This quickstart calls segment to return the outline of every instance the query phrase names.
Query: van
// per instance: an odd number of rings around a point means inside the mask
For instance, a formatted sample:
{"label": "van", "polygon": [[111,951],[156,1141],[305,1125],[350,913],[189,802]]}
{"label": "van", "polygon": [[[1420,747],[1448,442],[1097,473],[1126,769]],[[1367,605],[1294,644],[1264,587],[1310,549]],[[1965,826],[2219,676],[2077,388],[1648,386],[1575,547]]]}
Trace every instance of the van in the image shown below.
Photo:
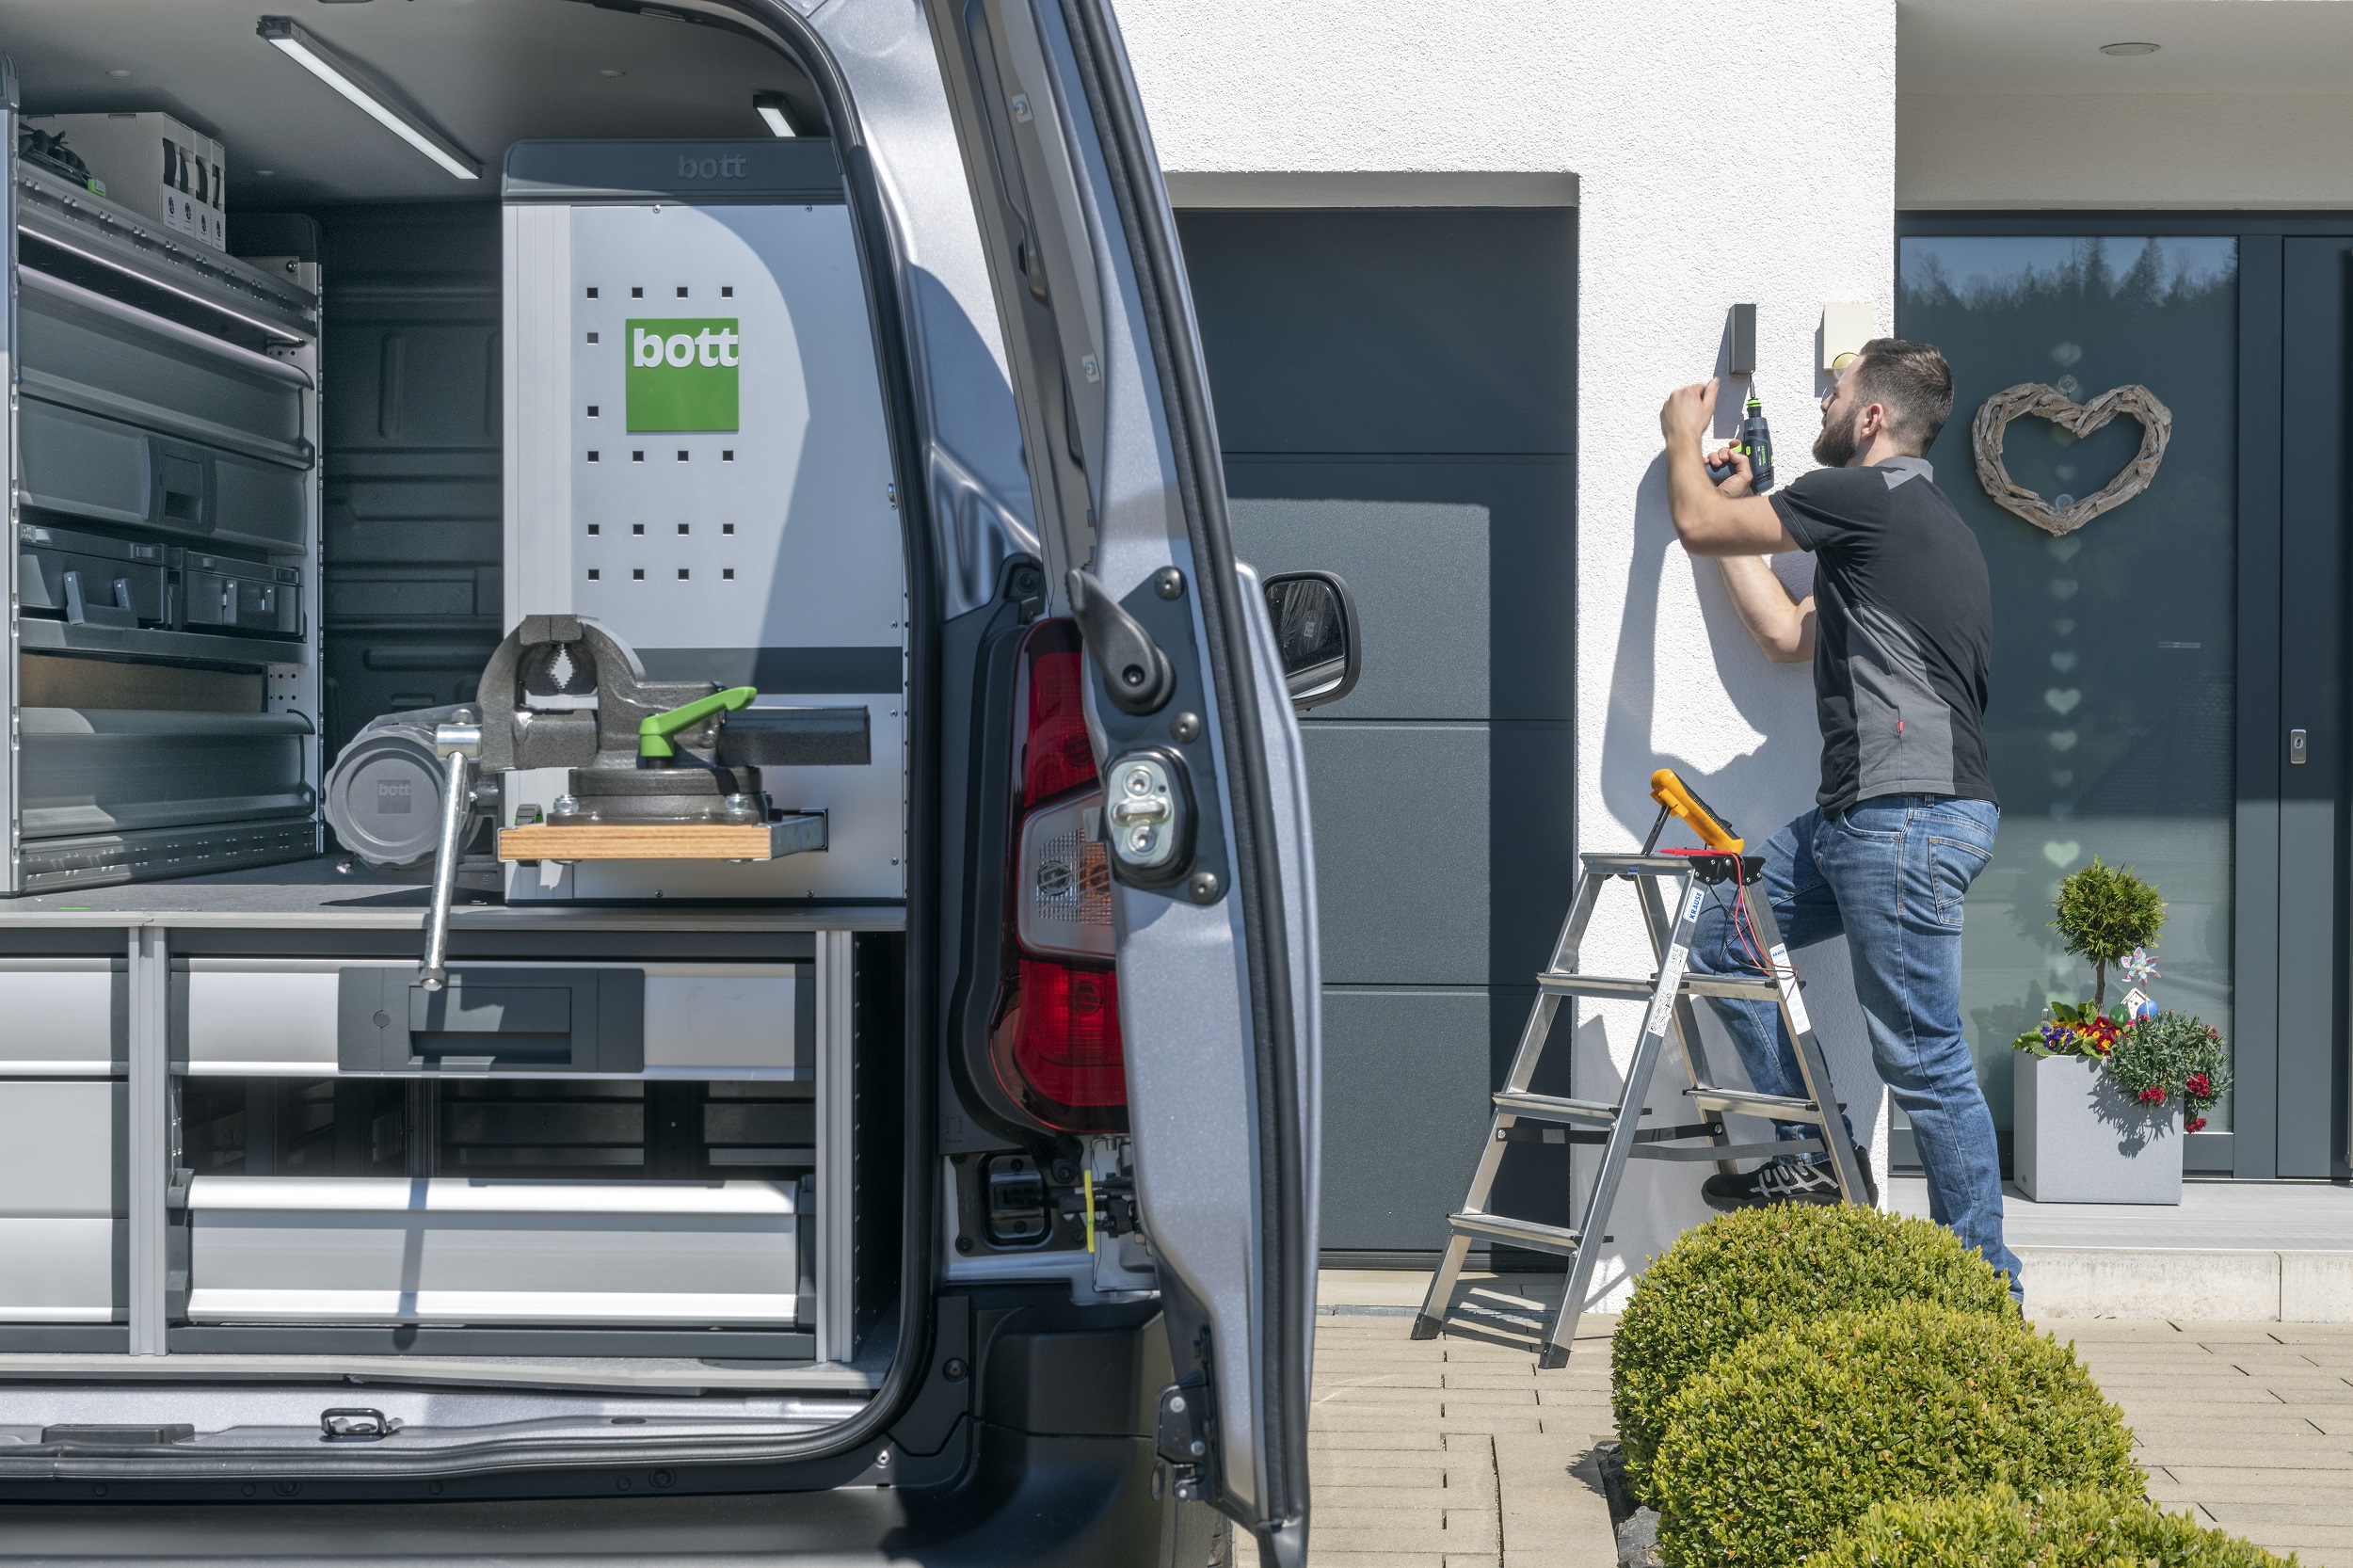
{"label": "van", "polygon": [[[1358,659],[1345,585],[1319,572],[1262,581],[1231,552],[1217,438],[1173,222],[1109,0],[302,0],[285,16],[211,0],[0,0],[8,124],[9,606],[0,909],[0,1558],[451,1561],[569,1557],[1182,1564],[1229,1561],[1239,1525],[1269,1561],[1305,1562],[1319,1086],[1315,899],[1295,708],[1345,693]],[[205,236],[129,201],[152,129],[207,150]]]}

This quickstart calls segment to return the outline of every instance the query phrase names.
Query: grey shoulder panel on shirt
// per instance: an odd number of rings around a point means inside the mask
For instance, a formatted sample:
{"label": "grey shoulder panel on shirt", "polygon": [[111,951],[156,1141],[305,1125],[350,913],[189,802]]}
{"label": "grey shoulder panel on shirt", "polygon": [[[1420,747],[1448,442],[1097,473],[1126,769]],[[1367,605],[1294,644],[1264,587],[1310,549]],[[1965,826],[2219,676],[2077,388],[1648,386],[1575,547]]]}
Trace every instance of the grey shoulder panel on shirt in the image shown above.
{"label": "grey shoulder panel on shirt", "polygon": [[1933,465],[1924,458],[1899,455],[1872,466],[1881,476],[1887,488],[1891,490],[1913,478],[1924,478],[1933,484],[1934,477]]}
{"label": "grey shoulder panel on shirt", "polygon": [[1894,793],[1957,794],[1952,712],[1931,684],[1917,635],[1912,627],[1871,603],[1849,605],[1849,677],[1851,683],[1857,747],[1857,799]]}

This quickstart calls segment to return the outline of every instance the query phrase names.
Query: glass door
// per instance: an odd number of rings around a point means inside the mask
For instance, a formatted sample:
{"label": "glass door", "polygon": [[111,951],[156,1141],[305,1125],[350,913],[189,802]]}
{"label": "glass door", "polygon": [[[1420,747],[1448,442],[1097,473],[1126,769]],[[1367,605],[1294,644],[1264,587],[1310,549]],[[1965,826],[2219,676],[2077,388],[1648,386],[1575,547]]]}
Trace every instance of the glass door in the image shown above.
{"label": "glass door", "polygon": [[[1954,414],[1930,454],[1938,481],[1980,537],[1993,585],[1996,633],[1988,736],[2004,815],[1995,858],[1970,895],[1963,1014],[1998,1128],[2010,1127],[2011,1041],[2054,1000],[2089,1000],[2093,977],[2048,926],[2058,879],[2097,857],[2154,882],[2169,905],[2151,993],[2161,1006],[2194,1013],[2233,1041],[2235,1088],[2188,1144],[2191,1173],[2266,1177],[2345,1173],[2343,600],[2348,282],[2353,239],[2296,233],[2312,220],[2033,214],[1905,216],[1898,241],[1897,333],[1939,344],[1955,371]],[[2070,409],[2105,399],[2119,406],[2106,423],[2071,427]]]}

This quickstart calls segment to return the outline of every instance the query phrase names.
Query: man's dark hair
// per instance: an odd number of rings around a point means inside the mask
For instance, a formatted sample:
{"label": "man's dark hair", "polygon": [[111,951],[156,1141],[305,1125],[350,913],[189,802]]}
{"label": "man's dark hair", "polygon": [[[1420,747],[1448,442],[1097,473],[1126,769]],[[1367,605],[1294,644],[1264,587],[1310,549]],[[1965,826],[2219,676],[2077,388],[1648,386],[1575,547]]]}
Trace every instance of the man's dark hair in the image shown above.
{"label": "man's dark hair", "polygon": [[1925,456],[1950,415],[1953,402],[1953,379],[1945,359],[1934,345],[1894,338],[1880,338],[1866,342],[1851,373],[1855,380],[1854,394],[1860,404],[1879,403],[1885,409],[1890,436],[1913,455]]}

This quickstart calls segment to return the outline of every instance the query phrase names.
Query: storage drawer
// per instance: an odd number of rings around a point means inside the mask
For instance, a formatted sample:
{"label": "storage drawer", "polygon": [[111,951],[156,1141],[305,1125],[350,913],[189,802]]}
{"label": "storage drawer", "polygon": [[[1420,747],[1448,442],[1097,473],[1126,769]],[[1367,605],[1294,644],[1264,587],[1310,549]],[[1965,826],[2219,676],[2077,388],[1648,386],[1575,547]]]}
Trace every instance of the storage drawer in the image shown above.
{"label": "storage drawer", "polygon": [[0,1218],[0,1322],[37,1323],[120,1321],[127,1294],[127,1223],[104,1218]]}
{"label": "storage drawer", "polygon": [[[111,1080],[0,1082],[0,1217],[104,1219],[121,1217],[126,1211],[120,1157],[126,1086]],[[6,1272],[9,1260],[0,1255],[0,1272]]]}
{"label": "storage drawer", "polygon": [[126,960],[91,957],[0,958],[0,1077],[102,1075],[127,1070],[128,999]]}
{"label": "storage drawer", "polygon": [[[20,592],[23,609],[71,616],[77,600],[87,615],[105,624],[155,626],[168,622],[171,616],[168,589],[169,548],[160,544],[129,542],[25,523],[19,526]],[[120,613],[126,599],[129,614]]]}
{"label": "storage drawer", "polygon": [[[662,1078],[784,1080],[808,1077],[813,1063],[814,985],[807,964],[508,965],[458,962],[456,987],[547,989],[550,977],[614,971],[642,976],[642,1001],[616,991],[609,1005],[600,985],[593,1004],[567,980],[565,1044],[554,1043],[555,1029],[536,1027],[529,1009],[554,1005],[546,996],[522,998],[508,1032],[506,1015],[440,1013],[413,988],[418,967],[411,961],[348,963],[333,960],[191,958],[174,975],[175,1038],[184,1043],[186,1070],[194,1074],[330,1076],[342,1072],[643,1075]],[[635,1015],[639,1047],[633,1059],[626,1054],[625,1018],[609,1037],[604,1018],[581,1012],[611,1005]],[[500,1032],[538,1037],[508,1048],[496,1043]],[[593,1052],[583,1043],[591,1023],[597,1032]]]}
{"label": "storage drawer", "polygon": [[112,419],[25,396],[19,405],[19,455],[25,504],[59,514],[146,526],[187,538],[211,539],[285,552],[303,552],[305,509],[304,471],[153,434]]}
{"label": "storage drawer", "polygon": [[110,1080],[0,1081],[0,1322],[103,1322],[114,1320],[125,1298],[125,1191],[121,1157],[126,1089]]}
{"label": "storage drawer", "polygon": [[189,1186],[190,1320],[198,1322],[420,1322],[709,1325],[796,1323],[800,1275],[796,1186],[789,1183],[505,1182],[493,1180],[198,1176]]}
{"label": "storage drawer", "polygon": [[26,267],[18,303],[19,358],[28,381],[44,395],[121,417],[126,421],[198,440],[244,440],[273,449],[299,450],[304,441],[301,371],[203,339],[168,322]]}
{"label": "storage drawer", "polygon": [[301,634],[300,573],[294,568],[189,551],[184,554],[182,580],[184,625],[191,629],[232,629],[291,636]]}
{"label": "storage drawer", "polygon": [[21,711],[21,818],[26,840],[264,819],[310,812],[315,796],[304,779],[303,741],[313,732],[310,720],[298,714],[26,707]]}

